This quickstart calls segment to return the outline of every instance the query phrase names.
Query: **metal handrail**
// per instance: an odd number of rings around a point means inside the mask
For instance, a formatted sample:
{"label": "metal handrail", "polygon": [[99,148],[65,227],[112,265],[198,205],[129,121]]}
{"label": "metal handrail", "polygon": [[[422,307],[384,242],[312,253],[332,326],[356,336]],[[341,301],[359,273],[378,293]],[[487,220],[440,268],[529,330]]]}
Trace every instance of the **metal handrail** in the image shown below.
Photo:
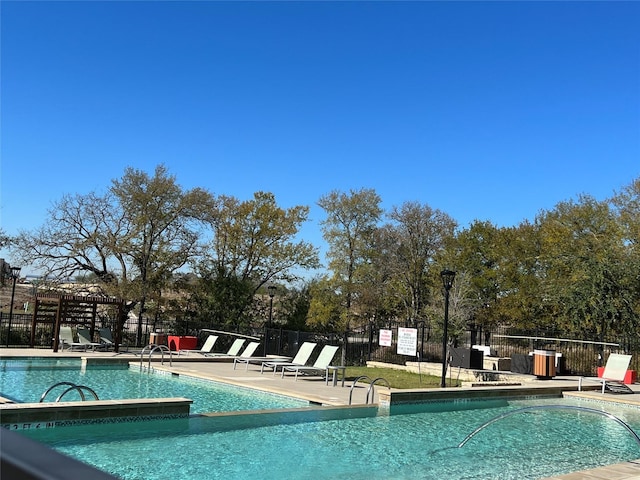
{"label": "metal handrail", "polygon": [[375,389],[374,385],[378,380],[382,380],[386,383],[387,387],[387,388],[391,389],[391,387],[388,381],[382,377],[377,377],[377,378],[371,381],[369,387],[367,391],[366,402],[367,405],[369,401],[369,395],[370,391],[372,393],[371,400],[372,404],[374,403]]}
{"label": "metal handrail", "polygon": [[69,392],[77,389],[81,397],[82,401],[86,400],[84,395],[83,390],[87,390],[88,391],[93,395],[95,400],[99,400],[99,399],[95,391],[89,387],[82,385],[74,385],[67,389],[61,394],[57,397],[56,402],[59,402],[62,398],[63,396]]}
{"label": "metal handrail", "polygon": [[[368,379],[371,383],[371,378],[366,375],[363,375],[359,376],[354,380],[350,389],[349,398],[349,405],[351,405],[352,401],[352,396],[353,390],[359,380],[364,379]],[[368,392],[367,394],[367,404],[368,402]]]}
{"label": "metal handrail", "polygon": [[149,362],[148,367],[150,370],[151,366],[151,357],[154,352],[155,351],[159,349],[161,353],[161,365],[165,364],[164,363],[164,353],[165,351],[169,352],[169,358],[170,366],[172,366],[172,353],[170,349],[170,348],[165,345],[158,345],[150,351],[149,356]]}
{"label": "metal handrail", "polygon": [[145,346],[140,353],[140,371],[142,371],[143,367],[143,362],[144,356],[145,350],[146,352],[148,348],[150,350],[157,346],[156,344],[150,344],[146,346]]}
{"label": "metal handrail", "polygon": [[149,353],[148,362],[148,371],[152,370],[151,369],[151,359],[153,354],[156,350],[160,350],[162,355],[161,360],[161,364],[164,365],[164,353],[165,351],[169,352],[169,362],[172,367],[172,351],[166,345],[149,344],[143,348],[140,354],[140,371],[142,371],[143,366],[144,354],[147,349],[150,349]]}
{"label": "metal handrail", "polygon": [[59,402],[62,397],[67,393],[76,389],[79,393],[82,401],[86,400],[83,390],[87,390],[93,395],[95,400],[99,400],[99,399],[95,391],[89,387],[84,385],[78,385],[71,382],[63,381],[55,384],[48,388],[42,395],[39,402],[42,403],[49,392],[53,390],[56,387],[63,385],[70,386],[56,398],[55,402]]}
{"label": "metal handrail", "polygon": [[164,365],[164,353],[165,351],[169,352],[169,362],[172,367],[172,353],[170,349],[165,345],[150,344],[150,345],[145,346],[141,352],[140,357],[140,371],[142,371],[142,363],[144,358],[144,354],[147,349],[150,348],[148,360],[148,372],[152,371],[151,370],[151,359],[153,354],[156,350],[160,350],[162,355],[161,360],[161,364]]}
{"label": "metal handrail", "polygon": [[49,387],[42,395],[39,401],[39,403],[43,403],[45,398],[48,394],[50,391],[59,386],[65,385],[70,386],[76,386],[76,384],[71,382],[63,381],[55,384]]}
{"label": "metal handrail", "polygon": [[558,409],[577,410],[602,415],[615,421],[624,427],[634,438],[640,446],[640,438],[629,425],[617,417],[607,412],[586,407],[567,405],[541,405],[539,406],[535,406],[525,407],[502,414],[486,422],[471,433],[458,445],[458,449],[462,447],[472,438],[483,429],[497,421],[512,415],[532,410],[553,409]]}

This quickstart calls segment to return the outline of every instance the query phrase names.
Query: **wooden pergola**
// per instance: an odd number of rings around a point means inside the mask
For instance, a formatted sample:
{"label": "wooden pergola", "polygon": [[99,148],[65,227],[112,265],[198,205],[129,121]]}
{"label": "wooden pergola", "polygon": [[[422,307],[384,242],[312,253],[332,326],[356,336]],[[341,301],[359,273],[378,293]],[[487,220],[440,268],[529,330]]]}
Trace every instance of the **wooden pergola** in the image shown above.
{"label": "wooden pergola", "polygon": [[115,351],[118,352],[121,341],[122,327],[121,319],[124,311],[124,302],[120,299],[100,297],[67,295],[54,295],[48,294],[36,294],[34,310],[31,329],[30,346],[35,347],[36,328],[38,324],[53,325],[53,351],[57,353],[59,346],[59,333],[61,324],[76,326],[81,325],[88,327],[92,338],[95,332],[98,305],[109,305],[117,308],[117,319],[114,335]]}

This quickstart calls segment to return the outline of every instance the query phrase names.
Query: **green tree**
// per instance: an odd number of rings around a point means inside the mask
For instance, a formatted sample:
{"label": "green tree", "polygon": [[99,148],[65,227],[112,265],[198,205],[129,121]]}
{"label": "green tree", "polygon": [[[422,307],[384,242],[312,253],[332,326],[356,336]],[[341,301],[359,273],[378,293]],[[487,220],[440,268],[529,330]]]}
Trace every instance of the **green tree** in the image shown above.
{"label": "green tree", "polygon": [[379,195],[372,189],[363,189],[356,191],[352,190],[348,193],[333,191],[319,198],[318,205],[326,212],[326,217],[321,223],[324,238],[329,247],[327,255],[329,261],[328,266],[332,273],[333,290],[340,293],[342,308],[341,321],[343,330],[348,330],[353,322],[360,317],[361,324],[368,319],[361,319],[361,311],[355,307],[355,300],[362,296],[362,292],[369,286],[359,283],[359,276],[370,262],[374,252],[374,237],[382,212]]}
{"label": "green tree", "polygon": [[623,228],[623,234],[632,257],[640,257],[640,178],[637,178],[614,195],[611,201],[616,210],[618,216],[618,220]]}
{"label": "green tree", "polygon": [[249,323],[249,314],[248,310],[252,304],[255,290],[255,285],[249,280],[244,280],[235,276],[220,274],[217,270],[205,271],[201,268],[198,282],[192,291],[191,302],[195,306],[194,327],[204,328],[214,326],[222,326],[234,330],[238,330]]}
{"label": "green tree", "polygon": [[288,289],[279,295],[278,310],[279,316],[273,320],[277,321],[280,320],[282,327],[291,330],[303,331],[308,330],[307,319],[311,301],[310,282],[307,281],[298,287]]}
{"label": "green tree", "polygon": [[257,192],[251,200],[242,201],[230,196],[217,197],[215,206],[208,214],[208,221],[213,231],[213,238],[197,267],[205,284],[205,291],[219,295],[219,299],[201,303],[201,315],[231,325],[247,324],[250,320],[251,309],[256,299],[256,293],[267,283],[286,283],[299,279],[300,271],[319,268],[317,249],[307,242],[296,240],[300,227],[308,218],[308,207],[300,206],[284,209],[277,205],[273,193]]}
{"label": "green tree", "polygon": [[624,284],[629,293],[629,300],[633,313],[633,321],[630,325],[631,332],[636,332],[638,319],[640,315],[640,278],[635,272],[640,271],[640,178],[637,178],[612,197],[612,204],[615,209],[618,221],[622,229],[623,241],[626,251],[624,277],[620,279]]}
{"label": "green tree", "polygon": [[465,305],[466,321],[481,326],[490,326],[495,318],[494,308],[501,291],[499,270],[501,258],[499,245],[503,238],[499,228],[489,222],[482,222],[476,220],[467,228],[456,234],[456,256],[455,263],[457,272],[456,283],[461,286],[464,281],[468,282]]}
{"label": "green tree", "polygon": [[542,261],[540,234],[538,226],[526,221],[515,227],[501,229],[501,240],[498,246],[499,267],[498,272],[498,281],[500,288],[495,306],[491,309],[490,313],[493,317],[489,323],[498,322],[504,325],[527,329],[531,329],[549,324],[554,316],[554,309],[544,294],[544,281],[546,277],[546,270]]}
{"label": "green tree", "polygon": [[306,321],[308,326],[313,330],[320,331],[339,332],[344,330],[343,317],[343,307],[341,303],[341,298],[336,289],[335,283],[326,275],[324,275],[311,281],[309,285],[310,303]]}
{"label": "green tree", "polygon": [[165,167],[161,165],[156,168],[153,178],[143,171],[127,168],[122,179],[113,181],[111,191],[116,198],[127,222],[126,234],[118,238],[118,248],[128,259],[134,270],[128,286],[135,292],[139,302],[139,310],[136,343],[141,344],[143,318],[146,300],[153,296],[159,302],[162,290],[168,283],[173,273],[186,265],[198,253],[198,226],[202,224],[203,215],[212,204],[211,194],[202,189],[183,190],[177,183],[174,176],[170,175]]}
{"label": "green tree", "polygon": [[541,261],[545,270],[543,297],[542,301],[552,304],[556,314],[550,327],[592,340],[602,340],[610,334],[619,334],[627,329],[633,322],[631,303],[622,281],[625,277],[626,246],[622,228],[608,202],[600,202],[589,196],[583,195],[576,201],[560,202],[554,210],[541,214],[537,220],[541,234]]}

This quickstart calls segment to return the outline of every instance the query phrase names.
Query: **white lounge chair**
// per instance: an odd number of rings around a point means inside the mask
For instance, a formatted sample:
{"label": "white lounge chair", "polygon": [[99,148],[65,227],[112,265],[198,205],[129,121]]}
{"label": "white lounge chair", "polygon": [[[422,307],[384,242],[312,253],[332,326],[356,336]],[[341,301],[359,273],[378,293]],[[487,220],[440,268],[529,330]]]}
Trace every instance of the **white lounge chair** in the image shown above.
{"label": "white lounge chair", "polygon": [[213,352],[209,353],[204,353],[204,355],[208,357],[229,356],[237,356],[245,342],[245,339],[236,339],[226,353],[217,353]]}
{"label": "white lounge chair", "polygon": [[209,335],[200,349],[180,349],[177,354],[180,355],[183,353],[188,354],[192,352],[203,354],[212,353],[213,348],[215,344],[219,337],[215,335]]}
{"label": "white lounge chair", "polygon": [[248,370],[248,364],[261,364],[261,373],[263,373],[265,367],[273,369],[274,375],[277,368],[274,366],[291,365],[305,365],[317,343],[305,342],[299,349],[295,357],[277,356],[252,357],[248,358],[238,358],[234,359],[234,368],[235,370],[238,363],[245,363],[245,370]]}
{"label": "white lounge chair", "polygon": [[259,342],[250,342],[245,348],[239,355],[216,355],[215,358],[231,359],[244,358],[248,358],[252,356],[255,352],[260,344]]}
{"label": "white lounge chair", "polygon": [[312,366],[289,366],[282,367],[282,373],[281,377],[284,377],[286,371],[295,372],[295,379],[297,382],[298,374],[301,373],[307,375],[323,376],[327,381],[328,375],[329,367],[339,347],[340,346],[334,346],[328,345],[323,348],[315,362]]}
{"label": "white lounge chair", "polygon": [[240,355],[237,357],[242,358],[248,358],[252,356],[255,352],[260,344],[260,342],[250,342]]}
{"label": "white lounge chair", "polygon": [[87,346],[85,344],[75,341],[72,328],[69,326],[61,326],[59,333],[59,343],[63,352],[66,345],[69,350],[76,348],[82,349],[86,351]]}
{"label": "white lounge chair", "polygon": [[602,394],[607,390],[613,393],[635,393],[628,386],[624,384],[625,377],[632,357],[631,355],[614,354],[610,354],[604,369],[603,374],[600,380],[602,381]]}
{"label": "white lounge chair", "polygon": [[301,346],[296,354],[291,361],[283,361],[276,359],[268,359],[261,362],[261,373],[263,373],[265,368],[272,368],[274,376],[278,368],[289,366],[305,366],[317,344],[312,342],[304,342]]}

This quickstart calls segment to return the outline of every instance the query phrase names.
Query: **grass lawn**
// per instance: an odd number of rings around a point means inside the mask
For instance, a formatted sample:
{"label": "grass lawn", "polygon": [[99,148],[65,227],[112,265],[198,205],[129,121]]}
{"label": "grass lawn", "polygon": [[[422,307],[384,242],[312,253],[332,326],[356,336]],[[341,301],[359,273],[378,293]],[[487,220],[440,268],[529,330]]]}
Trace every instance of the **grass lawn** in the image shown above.
{"label": "grass lawn", "polygon": [[[440,388],[441,377],[425,374],[419,375],[419,374],[396,369],[373,367],[346,367],[346,379],[352,381],[359,376],[365,375],[372,380],[381,377],[388,381],[392,388],[402,389],[421,388]],[[459,384],[454,380],[447,379],[447,386],[459,386]],[[358,381],[364,383],[369,383],[369,379],[362,379]],[[375,385],[382,385],[379,381]]]}

